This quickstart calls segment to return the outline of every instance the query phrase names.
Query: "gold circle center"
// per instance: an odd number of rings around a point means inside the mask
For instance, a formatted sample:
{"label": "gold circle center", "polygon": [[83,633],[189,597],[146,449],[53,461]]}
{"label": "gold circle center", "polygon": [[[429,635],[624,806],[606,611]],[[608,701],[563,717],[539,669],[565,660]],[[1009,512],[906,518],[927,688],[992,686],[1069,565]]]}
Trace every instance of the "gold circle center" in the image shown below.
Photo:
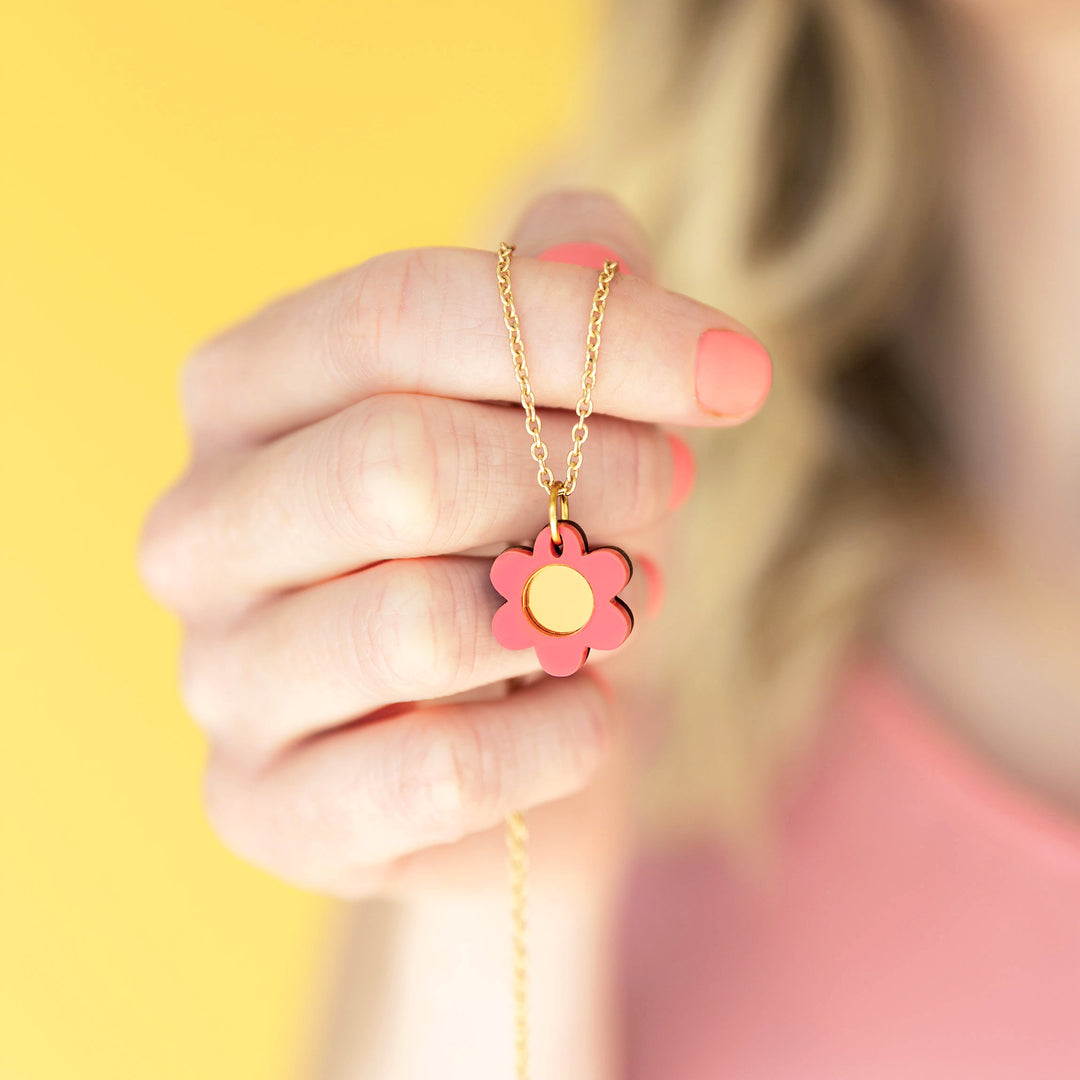
{"label": "gold circle center", "polygon": [[552,564],[538,568],[526,583],[522,598],[525,613],[538,628],[550,634],[565,635],[575,633],[584,627],[593,613],[594,599],[590,585],[583,575],[569,566]]}

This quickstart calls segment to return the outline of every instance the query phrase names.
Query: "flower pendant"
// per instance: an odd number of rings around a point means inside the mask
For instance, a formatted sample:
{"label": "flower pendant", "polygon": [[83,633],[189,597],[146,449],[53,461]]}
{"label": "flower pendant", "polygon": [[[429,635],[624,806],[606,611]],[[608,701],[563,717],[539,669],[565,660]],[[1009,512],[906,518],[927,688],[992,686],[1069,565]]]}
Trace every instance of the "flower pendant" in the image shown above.
{"label": "flower pendant", "polygon": [[492,624],[494,636],[506,648],[516,650],[533,647],[542,668],[551,676],[571,676],[583,666],[592,647],[609,651],[624,643],[632,628],[634,619],[628,606],[616,596],[632,576],[632,563],[619,548],[603,547],[590,551],[583,530],[571,520],[557,521],[557,545],[550,524],[540,531],[533,548],[511,547],[494,559],[489,576],[496,590],[507,601],[495,613]]}

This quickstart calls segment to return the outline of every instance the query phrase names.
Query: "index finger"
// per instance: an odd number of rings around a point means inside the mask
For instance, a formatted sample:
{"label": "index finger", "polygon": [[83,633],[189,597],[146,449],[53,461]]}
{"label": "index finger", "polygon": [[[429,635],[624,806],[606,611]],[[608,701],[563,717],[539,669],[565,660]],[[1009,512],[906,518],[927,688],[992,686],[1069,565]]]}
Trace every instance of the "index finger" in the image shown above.
{"label": "index finger", "polygon": [[[196,445],[224,446],[265,441],[329,415],[375,394],[409,392],[471,400],[516,402],[519,395],[496,280],[496,254],[467,248],[417,248],[387,253],[280,301],[200,349],[189,362],[184,379],[185,404]],[[634,420],[702,426],[736,423],[753,414],[768,395],[772,367],[765,348],[741,325],[721,311],[621,272],[612,283],[603,326],[595,396],[597,410]],[[597,278],[595,270],[515,255],[511,267],[513,291],[537,404],[572,409],[580,396],[586,330]]]}

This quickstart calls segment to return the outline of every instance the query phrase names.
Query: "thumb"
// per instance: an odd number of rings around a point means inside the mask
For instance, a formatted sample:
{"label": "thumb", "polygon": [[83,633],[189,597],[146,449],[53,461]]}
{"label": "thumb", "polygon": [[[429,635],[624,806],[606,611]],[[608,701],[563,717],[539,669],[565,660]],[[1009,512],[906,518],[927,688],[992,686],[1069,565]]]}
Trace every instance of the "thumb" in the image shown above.
{"label": "thumb", "polygon": [[648,242],[643,229],[619,201],[605,192],[594,190],[558,190],[541,195],[529,205],[512,229],[512,238],[519,254],[551,261],[575,264],[599,270],[605,259],[618,259],[619,270],[647,280],[651,280],[652,266]]}

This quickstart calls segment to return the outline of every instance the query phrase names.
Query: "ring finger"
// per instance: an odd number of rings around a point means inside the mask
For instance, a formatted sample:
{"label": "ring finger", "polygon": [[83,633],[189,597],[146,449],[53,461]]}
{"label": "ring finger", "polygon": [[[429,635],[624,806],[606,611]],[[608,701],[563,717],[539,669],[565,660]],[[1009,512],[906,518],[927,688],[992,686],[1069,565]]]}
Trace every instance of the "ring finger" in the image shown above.
{"label": "ring finger", "polygon": [[[502,602],[488,581],[489,559],[452,557],[386,561],[367,570],[274,598],[224,629],[193,629],[185,643],[182,681],[187,709],[215,741],[248,759],[270,756],[294,741],[394,704],[442,698],[540,670],[533,649],[513,651],[498,645],[491,630],[492,616]],[[628,587],[622,598],[636,602],[645,599],[645,591]]]}

